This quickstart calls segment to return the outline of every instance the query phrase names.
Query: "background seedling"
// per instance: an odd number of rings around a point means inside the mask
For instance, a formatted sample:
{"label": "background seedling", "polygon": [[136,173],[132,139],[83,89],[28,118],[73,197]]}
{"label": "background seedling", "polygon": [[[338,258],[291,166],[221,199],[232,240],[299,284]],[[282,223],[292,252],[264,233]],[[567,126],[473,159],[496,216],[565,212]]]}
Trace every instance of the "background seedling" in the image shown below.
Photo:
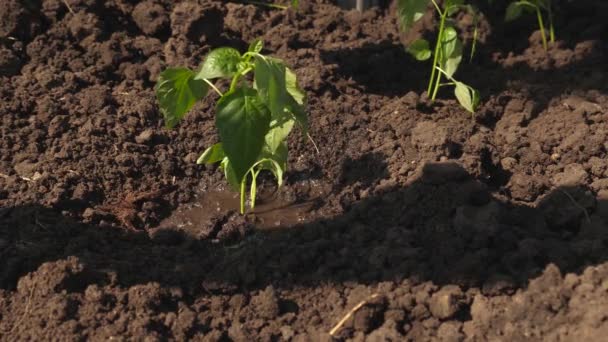
{"label": "background seedling", "polygon": [[515,1],[509,4],[506,11],[505,18],[507,22],[515,20],[522,16],[524,11],[532,12],[536,14],[544,48],[547,52],[548,47],[543,17],[541,9],[547,12],[547,14],[549,25],[549,34],[551,43],[555,42],[555,37],[551,4],[551,0],[524,0],[522,1]]}
{"label": "background seedling", "polygon": [[[419,20],[425,15],[429,2],[432,3],[440,19],[436,42],[432,51],[429,42],[424,39],[419,39],[410,44],[406,49],[414,58],[420,61],[424,61],[433,57],[431,73],[428,85],[427,92],[431,100],[435,100],[440,86],[454,86],[455,95],[460,104],[469,111],[474,113],[479,103],[479,93],[471,87],[461,82],[456,81],[453,76],[457,70],[463,55],[463,45],[451,19],[459,10],[466,10],[472,13],[474,17],[474,23],[477,23],[477,13],[471,5],[465,5],[463,0],[447,0],[442,3],[442,8],[436,0],[398,0],[398,13],[402,30],[408,31],[415,22]],[[474,34],[474,40],[471,51],[471,60],[475,50],[476,28]],[[450,82],[441,83],[444,75]]]}
{"label": "background seedling", "polygon": [[[168,68],[160,74],[156,87],[156,95],[167,127],[171,128],[179,122],[198,100],[204,98],[210,87],[221,96],[216,105],[216,124],[221,141],[205,150],[196,163],[219,163],[229,184],[240,193],[240,212],[245,213],[245,204],[247,180],[251,175],[250,202],[251,208],[255,208],[257,181],[257,177],[262,170],[268,170],[273,173],[280,187],[283,182],[283,177],[287,164],[288,150],[286,140],[294,125],[298,124],[305,133],[307,129],[307,118],[305,110],[305,93],[298,87],[295,73],[285,66],[282,60],[262,55],[262,42],[256,39],[244,54],[230,47],[222,47],[211,51],[196,72],[187,68]],[[211,81],[215,79],[231,79],[228,92],[222,93]],[[253,80],[248,80],[244,77],[253,72]]]}

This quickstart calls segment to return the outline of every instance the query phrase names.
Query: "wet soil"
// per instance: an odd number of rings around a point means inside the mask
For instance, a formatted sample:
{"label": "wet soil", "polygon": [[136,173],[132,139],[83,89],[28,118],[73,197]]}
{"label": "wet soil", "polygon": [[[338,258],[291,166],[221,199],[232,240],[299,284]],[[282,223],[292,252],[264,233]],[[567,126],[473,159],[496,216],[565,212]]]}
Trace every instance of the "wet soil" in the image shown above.
{"label": "wet soil", "polygon": [[[545,54],[532,17],[505,26],[500,9],[483,7],[479,43],[474,63],[464,63],[456,76],[482,91],[483,105],[474,118],[458,106],[448,91],[439,93],[441,100],[429,104],[424,93],[429,66],[409,58],[402,46],[434,23],[425,19],[407,36],[399,33],[393,6],[360,12],[342,10],[327,1],[300,1],[299,11],[282,11],[229,2],[199,1],[0,0],[0,341],[84,340],[319,341],[339,340],[362,341],[552,341],[601,341],[608,333],[608,89],[606,4],[599,1],[560,2],[556,12],[557,41]],[[270,208],[286,210],[266,217],[239,216],[222,200],[208,200],[227,186],[216,166],[196,166],[195,160],[205,147],[217,141],[213,119],[213,95],[198,105],[176,130],[165,130],[154,99],[153,83],[164,66],[197,66],[207,51],[222,44],[244,49],[253,38],[263,37],[267,53],[283,58],[294,68],[309,98],[310,132],[320,151],[296,135],[290,138],[290,166],[284,187],[275,193],[268,175],[262,188],[273,195]],[[328,332],[362,300],[364,304],[331,337]],[[458,17],[458,25],[469,38],[467,15]],[[186,227],[177,215],[186,212],[193,224]],[[202,200],[202,213],[189,212]]]}

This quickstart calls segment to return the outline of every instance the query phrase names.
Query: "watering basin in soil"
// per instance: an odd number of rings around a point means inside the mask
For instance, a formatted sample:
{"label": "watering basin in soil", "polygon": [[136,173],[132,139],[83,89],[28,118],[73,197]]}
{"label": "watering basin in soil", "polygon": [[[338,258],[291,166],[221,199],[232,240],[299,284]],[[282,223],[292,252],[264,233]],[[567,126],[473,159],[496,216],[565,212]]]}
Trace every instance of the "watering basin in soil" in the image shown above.
{"label": "watering basin in soil", "polygon": [[[326,190],[321,185],[312,185],[305,199],[300,199],[288,201],[275,193],[260,191],[257,198],[255,210],[250,210],[248,201],[247,206],[246,221],[253,224],[258,229],[268,229],[292,226],[311,221],[313,217],[310,212],[317,207]],[[209,190],[198,195],[197,201],[177,209],[166,219],[161,222],[160,227],[175,227],[196,235],[201,228],[210,224],[228,212],[238,212],[239,204],[239,193],[228,190]]]}

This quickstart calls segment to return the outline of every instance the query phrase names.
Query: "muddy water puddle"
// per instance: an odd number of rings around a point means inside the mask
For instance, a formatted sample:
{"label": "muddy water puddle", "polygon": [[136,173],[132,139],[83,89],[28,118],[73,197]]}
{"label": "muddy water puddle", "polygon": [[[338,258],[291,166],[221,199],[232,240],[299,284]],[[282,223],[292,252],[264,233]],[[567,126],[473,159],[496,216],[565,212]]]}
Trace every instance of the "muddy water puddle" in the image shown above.
{"label": "muddy water puddle", "polygon": [[[252,223],[257,229],[272,229],[282,227],[286,227],[309,222],[313,219],[312,211],[318,207],[328,189],[318,184],[309,188],[304,199],[300,195],[298,200],[287,201],[274,193],[258,195],[254,212],[249,209],[246,215],[247,221]],[[201,227],[208,225],[218,217],[230,212],[237,212],[240,204],[238,193],[228,190],[208,190],[198,194],[196,201],[175,210],[171,216],[161,222],[160,227],[173,227],[187,231],[196,231]]]}

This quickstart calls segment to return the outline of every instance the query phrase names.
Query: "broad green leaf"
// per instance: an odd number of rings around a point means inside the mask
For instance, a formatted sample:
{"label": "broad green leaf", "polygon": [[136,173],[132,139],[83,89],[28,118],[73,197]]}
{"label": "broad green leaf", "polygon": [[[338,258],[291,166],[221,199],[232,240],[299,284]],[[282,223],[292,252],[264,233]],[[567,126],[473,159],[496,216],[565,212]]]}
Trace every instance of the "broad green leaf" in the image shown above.
{"label": "broad green leaf", "polygon": [[237,71],[238,64],[241,60],[241,54],[236,49],[228,47],[221,47],[211,51],[206,57],[196,77],[198,79],[231,78]]}
{"label": "broad green leaf", "polygon": [[227,181],[231,188],[236,191],[240,191],[240,184],[241,180],[237,177],[228,157],[225,157],[222,161],[220,165],[220,166],[223,170]]}
{"label": "broad green leaf", "polygon": [[271,113],[274,120],[280,120],[284,115],[284,111],[288,97],[286,86],[286,69],[284,64],[279,60],[269,57],[255,56],[255,84],[260,96],[265,102]]}
{"label": "broad green leaf", "polygon": [[221,161],[225,158],[225,153],[222,146],[222,143],[217,143],[206,149],[196,161],[197,164],[212,164]]}
{"label": "broad green leaf", "polygon": [[289,94],[299,105],[303,105],[306,99],[305,92],[298,86],[297,81],[297,77],[295,73],[290,69],[286,67],[285,70],[285,79],[286,89]]}
{"label": "broad green leaf", "polygon": [[208,90],[208,86],[204,81],[200,80],[194,79],[194,72],[186,68],[170,68],[163,71],[158,78],[156,86],[156,94],[161,112],[164,117],[166,126],[170,128],[174,127],[185,115],[192,107],[196,101],[204,97]]}
{"label": "broad green leaf", "polygon": [[461,105],[463,107],[471,113],[475,113],[476,110],[479,103],[479,93],[474,89],[461,82],[455,81],[455,88],[454,92],[456,97],[458,101]]}
{"label": "broad green leaf", "polygon": [[416,59],[416,60],[421,61],[427,60],[431,57],[432,53],[429,46],[429,42],[424,39],[418,39],[413,42],[407,47],[406,51]]}
{"label": "broad green leaf", "polygon": [[413,25],[417,21],[421,19],[424,15],[428,6],[429,0],[398,0],[397,4],[398,8],[398,17],[400,22],[400,26],[403,31],[407,32]]}
{"label": "broad green leaf", "polygon": [[227,93],[218,101],[216,109],[216,123],[224,150],[235,173],[237,179],[242,180],[246,173],[256,161],[263,147],[266,133],[268,132],[271,119],[270,113],[268,109],[260,99],[257,92],[254,89],[242,87],[231,92]]}
{"label": "broad green leaf", "polygon": [[249,45],[248,52],[259,53],[262,51],[263,47],[263,42],[260,38],[256,39]]}
{"label": "broad green leaf", "polygon": [[453,48],[451,55],[448,58],[443,60],[442,68],[447,74],[448,78],[451,78],[455,74],[462,59],[462,54],[463,46],[459,39],[455,37],[454,41]]}
{"label": "broad green leaf", "polygon": [[294,120],[288,120],[273,128],[266,134],[265,139],[266,145],[268,146],[270,153],[275,153],[280,144],[284,142],[291,131],[294,124]]}
{"label": "broad green leaf", "polygon": [[508,5],[508,6],[506,10],[505,17],[505,21],[509,22],[517,19],[522,16],[523,10],[522,5],[521,5],[517,2],[513,2]]}

